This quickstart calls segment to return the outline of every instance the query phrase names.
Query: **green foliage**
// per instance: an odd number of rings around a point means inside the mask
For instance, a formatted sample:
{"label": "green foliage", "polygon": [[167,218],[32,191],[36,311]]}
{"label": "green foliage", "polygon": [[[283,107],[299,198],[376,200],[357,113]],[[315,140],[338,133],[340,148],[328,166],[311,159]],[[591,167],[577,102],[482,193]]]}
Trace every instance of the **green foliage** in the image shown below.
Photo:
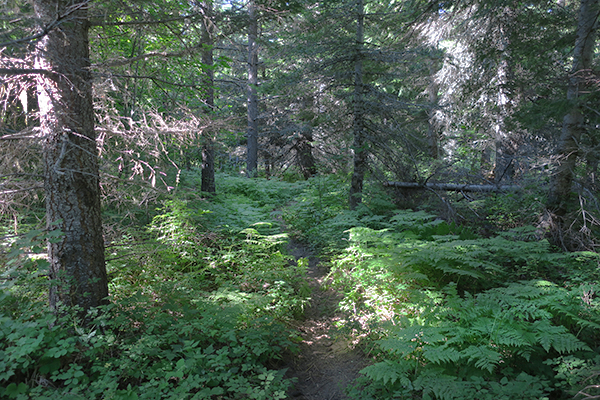
{"label": "green foliage", "polygon": [[[537,399],[542,400],[548,400],[545,389],[549,383],[537,377],[522,373],[512,379],[504,377],[498,381],[493,381],[482,377],[474,376],[464,379],[459,379],[455,377],[441,374],[434,370],[427,370],[412,381],[407,379],[405,385],[397,385],[393,389],[390,384],[386,385],[379,380],[374,384],[370,384],[365,391],[359,387],[352,388],[350,392],[351,398],[370,400],[389,398],[411,399],[413,398],[447,400],[479,399],[486,400],[500,399],[505,400]],[[379,374],[404,377],[402,366],[391,363],[389,365],[375,364],[371,370],[363,370],[368,374]],[[358,383],[364,383],[366,379],[358,379]]]}
{"label": "green foliage", "polygon": [[0,260],[2,268],[0,268],[0,299],[3,303],[3,311],[11,316],[27,309],[31,303],[37,299],[42,299],[46,297],[47,283],[47,276],[49,264],[43,253],[46,248],[46,242],[59,241],[63,233],[59,230],[48,231],[40,229],[33,229],[22,235],[15,236],[7,248],[6,254],[0,254]]}
{"label": "green foliage", "polygon": [[[205,207],[212,212],[209,219],[214,228],[238,232],[256,223],[269,222],[271,226],[262,225],[261,234],[280,232],[279,222],[276,218],[280,213],[279,209],[294,199],[302,190],[306,183],[304,182],[287,183],[274,178],[269,180],[260,178],[249,179],[245,177],[222,174],[217,174],[216,179],[218,195]],[[189,177],[185,179],[190,181]]]}
{"label": "green foliage", "polygon": [[488,195],[481,201],[476,204],[470,204],[470,206],[475,208],[480,215],[485,215],[486,222],[492,225],[495,231],[504,231],[524,226],[537,224],[540,215],[543,211],[545,196],[539,189],[539,179],[528,186],[524,183],[521,185],[525,186],[521,192],[517,193],[507,193]]}
{"label": "green foliage", "polygon": [[597,346],[600,317],[598,300],[582,302],[582,291],[589,291],[590,287],[567,290],[543,280],[509,284],[506,288],[496,288],[476,295],[458,296],[454,284],[445,289],[445,298],[440,302],[430,302],[417,317],[401,317],[387,332],[387,336],[376,343],[381,350],[383,360],[361,371],[384,392],[398,396],[412,396],[418,392],[425,398],[433,395],[437,399],[475,399],[500,397],[511,399],[547,397],[556,387],[567,389],[576,383],[574,377],[582,378],[591,374],[599,355],[590,349]]}
{"label": "green foliage", "polygon": [[283,379],[283,371],[271,370],[265,366],[271,360],[280,358],[283,351],[294,348],[285,327],[270,317],[247,318],[247,305],[221,296],[210,297],[172,283],[166,283],[148,295],[138,293],[102,309],[92,328],[82,329],[74,317],[56,318],[41,305],[37,306],[39,316],[23,315],[17,318],[1,315],[0,341],[3,357],[0,366],[0,397],[18,398],[18,392],[26,398],[56,398],[60,396],[70,396],[75,399],[117,399],[128,398],[151,399],[176,397],[183,399],[210,399],[214,395],[231,398],[271,399],[283,398],[289,383]]}
{"label": "green foliage", "polygon": [[164,206],[158,209],[159,214],[154,217],[149,227],[149,231],[157,234],[157,240],[166,245],[168,250],[161,250],[160,252],[166,265],[175,265],[184,270],[188,270],[192,269],[202,257],[203,248],[203,242],[205,239],[205,235],[202,231],[202,216],[210,212],[199,208],[194,208],[185,201],[177,199],[173,199],[164,201]]}
{"label": "green foliage", "polygon": [[[466,228],[439,219],[423,211],[394,211],[386,200],[367,201],[354,212],[346,211],[346,192],[337,177],[315,177],[306,182],[292,183],[223,176],[221,194],[207,200],[182,189],[151,212],[152,222],[137,228],[133,224],[112,235],[107,258],[111,294],[109,305],[92,312],[93,325],[83,328],[74,309],[56,316],[45,306],[47,262],[40,255],[45,240],[54,240],[57,234],[33,231],[15,241],[3,259],[0,304],[0,398],[145,399],[171,398],[194,399],[284,399],[290,383],[275,366],[282,355],[295,352],[297,337],[286,324],[294,318],[301,318],[311,292],[304,278],[308,260],[293,262],[285,252],[287,234],[281,232],[282,215],[292,232],[337,255],[331,258],[330,284],[345,294],[340,304],[348,324],[367,336],[375,362],[363,370],[363,376],[348,392],[355,399],[417,398],[430,399],[539,399],[572,397],[599,366],[600,316],[596,282],[600,280],[598,254],[590,252],[555,254],[533,227],[520,227],[483,239]],[[191,172],[184,176],[186,185],[195,183],[198,177]]]}
{"label": "green foliage", "polygon": [[[219,202],[228,203],[225,198],[210,202],[189,195],[169,198],[157,209],[151,223],[136,230],[135,224],[113,234],[114,240],[108,244],[107,264],[110,289],[110,305],[94,311],[93,325],[83,328],[76,316],[76,310],[68,310],[58,318],[46,306],[46,262],[33,254],[41,251],[44,240],[53,239],[41,231],[31,232],[16,243],[2,270],[3,291],[0,297],[0,398],[145,399],[173,398],[184,399],[283,399],[290,384],[283,371],[274,368],[282,357],[296,351],[296,336],[285,323],[301,316],[311,293],[304,279],[307,263],[303,258],[295,263],[282,251],[287,239],[269,213],[255,205],[259,219],[244,217],[237,221],[252,222],[238,230],[219,229],[213,225],[216,220],[235,217],[219,213],[224,209],[214,206]],[[250,208],[259,198],[269,208],[293,194],[294,185],[277,194],[278,182],[262,182],[255,188],[248,179],[237,186],[244,189],[231,197]]]}
{"label": "green foliage", "polygon": [[580,275],[584,281],[598,280],[598,270],[588,257],[592,256],[588,252],[568,255],[552,253],[546,241],[525,241],[535,235],[534,228],[519,228],[491,238],[478,238],[468,230],[435,218],[424,212],[401,211],[389,220],[388,228],[378,230],[362,227],[353,228],[348,231],[350,244],[345,253],[335,258],[331,272],[336,287],[349,291],[343,303],[348,309],[363,308],[372,311],[381,307],[389,309],[401,299],[403,304],[411,299],[418,302],[422,294],[418,288],[441,289],[450,283],[456,283],[460,293],[466,291],[477,292],[501,285],[507,281],[529,279],[546,279],[562,283],[568,275]]}
{"label": "green foliage", "polygon": [[540,398],[573,392],[585,377],[591,376],[600,358],[595,350],[599,343],[600,315],[594,282],[598,281],[597,253],[560,254],[551,252],[547,242],[535,239],[536,231],[532,228],[517,228],[491,238],[479,238],[468,230],[435,218],[424,212],[401,211],[388,220],[386,229],[355,227],[348,230],[350,246],[333,260],[331,272],[332,285],[346,295],[339,305],[351,315],[350,319],[370,328],[379,361],[363,370],[365,377],[351,391],[356,399],[413,398],[457,399],[505,398],[509,399]]}
{"label": "green foliage", "polygon": [[319,175],[308,180],[308,184],[299,196],[284,209],[283,217],[292,230],[292,234],[301,238],[315,247],[325,250],[336,251],[343,247],[347,238],[346,230],[356,226],[366,226],[376,229],[387,228],[386,215],[392,207],[390,202],[384,199],[379,195],[374,196],[355,211],[349,211],[347,202],[348,186],[345,177],[332,175],[326,176]]}

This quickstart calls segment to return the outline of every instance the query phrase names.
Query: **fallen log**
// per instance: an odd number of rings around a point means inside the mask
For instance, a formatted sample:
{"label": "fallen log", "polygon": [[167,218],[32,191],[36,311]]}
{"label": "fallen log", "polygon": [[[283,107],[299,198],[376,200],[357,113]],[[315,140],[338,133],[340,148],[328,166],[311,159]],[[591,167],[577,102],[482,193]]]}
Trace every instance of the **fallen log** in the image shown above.
{"label": "fallen log", "polygon": [[433,183],[424,183],[424,184],[416,182],[385,182],[383,186],[394,187],[405,189],[427,189],[448,191],[469,192],[515,192],[521,190],[521,187],[516,185],[503,185],[483,184],[484,185],[469,184]]}

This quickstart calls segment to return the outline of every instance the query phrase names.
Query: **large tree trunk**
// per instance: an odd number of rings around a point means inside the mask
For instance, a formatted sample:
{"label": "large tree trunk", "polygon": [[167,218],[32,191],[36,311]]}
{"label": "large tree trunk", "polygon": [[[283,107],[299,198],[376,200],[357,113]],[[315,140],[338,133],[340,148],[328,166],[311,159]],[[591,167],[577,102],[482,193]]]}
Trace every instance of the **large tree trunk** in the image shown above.
{"label": "large tree trunk", "polygon": [[353,134],[354,138],[352,147],[354,152],[353,163],[353,171],[350,188],[349,201],[349,209],[354,210],[362,201],[362,197],[364,177],[367,169],[368,156],[368,152],[365,134],[364,108],[363,67],[362,62],[364,14],[364,7],[363,0],[357,0],[357,25],[355,59],[354,84],[354,109]]}
{"label": "large tree trunk", "polygon": [[44,28],[55,25],[40,41],[36,58],[36,68],[47,70],[48,74],[40,75],[37,82],[41,132],[44,139],[43,146],[45,175],[46,217],[49,230],[61,230],[64,234],[57,242],[48,243],[48,258],[50,265],[50,305],[56,310],[60,305],[81,307],[81,316],[85,316],[86,311],[107,301],[108,291],[101,218],[100,193],[91,81],[88,39],[87,2],[78,4],[64,0],[34,0],[36,16]]}
{"label": "large tree trunk", "polygon": [[247,93],[248,97],[247,110],[248,125],[247,136],[247,176],[251,177],[255,177],[257,172],[258,156],[258,97],[257,93],[258,75],[258,51],[257,47],[258,25],[258,19],[256,9],[256,4],[254,0],[250,0],[248,7],[249,20],[248,33],[248,82]]}
{"label": "large tree trunk", "polygon": [[569,113],[564,116],[561,135],[557,151],[557,158],[558,164],[550,182],[550,190],[547,203],[547,208],[550,213],[562,218],[567,212],[570,199],[574,172],[579,152],[579,144],[584,122],[584,118],[578,100],[580,92],[584,83],[582,77],[583,73],[591,68],[593,52],[595,44],[599,7],[599,0],[581,0],[578,18],[577,35],[573,55],[573,62],[567,90],[567,98],[573,106]]}
{"label": "large tree trunk", "polygon": [[[205,102],[209,113],[214,112],[214,72],[212,67],[214,63],[213,56],[212,13],[212,1],[204,1],[202,6],[205,13],[202,24],[202,42],[203,46],[202,55],[202,62],[205,67],[204,75],[205,97]],[[216,193],[215,180],[214,157],[214,133],[210,131],[203,134],[202,161],[201,184],[201,191],[209,193]]]}

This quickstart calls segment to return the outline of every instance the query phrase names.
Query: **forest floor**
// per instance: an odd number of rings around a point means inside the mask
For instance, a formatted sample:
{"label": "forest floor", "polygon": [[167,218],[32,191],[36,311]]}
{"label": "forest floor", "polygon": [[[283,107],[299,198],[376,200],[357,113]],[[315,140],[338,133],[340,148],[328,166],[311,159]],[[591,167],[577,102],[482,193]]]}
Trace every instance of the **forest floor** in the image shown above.
{"label": "forest floor", "polygon": [[325,280],[328,271],[312,253],[308,247],[299,242],[292,240],[288,246],[289,253],[297,259],[302,258],[307,258],[309,262],[307,276],[308,283],[312,290],[311,303],[305,313],[305,319],[297,322],[297,330],[302,339],[300,346],[300,353],[293,359],[288,361],[288,368],[287,377],[296,378],[295,386],[290,392],[290,398],[294,400],[340,400],[347,399],[344,390],[359,375],[359,371],[367,365],[367,357],[345,336],[336,334],[335,322],[343,317],[339,311],[337,306],[341,298],[340,294],[330,289],[325,288]]}

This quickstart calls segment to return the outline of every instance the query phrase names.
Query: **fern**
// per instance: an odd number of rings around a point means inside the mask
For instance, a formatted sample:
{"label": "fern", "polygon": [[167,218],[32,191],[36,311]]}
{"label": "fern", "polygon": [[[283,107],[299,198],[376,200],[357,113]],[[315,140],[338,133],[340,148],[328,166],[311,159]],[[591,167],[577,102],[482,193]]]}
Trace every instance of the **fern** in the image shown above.
{"label": "fern", "polygon": [[454,347],[446,346],[437,347],[431,346],[426,346],[423,350],[423,356],[429,361],[436,364],[440,364],[452,362],[456,362],[462,359],[464,355],[455,348]]}
{"label": "fern", "polygon": [[478,369],[486,370],[491,373],[500,362],[502,358],[501,354],[490,346],[484,345],[474,345],[468,347],[460,353],[469,363],[473,363]]}
{"label": "fern", "polygon": [[385,361],[374,364],[364,368],[361,372],[374,381],[383,383],[385,385],[393,385],[397,382],[403,386],[407,386],[411,384],[411,381],[409,375],[411,371],[409,363],[397,363],[386,359]]}
{"label": "fern", "polygon": [[[386,318],[393,318],[395,327],[384,326],[380,332],[384,337],[376,342],[381,350],[382,362],[394,362],[394,368],[378,363],[379,375],[367,368],[368,376],[398,398],[475,399],[502,399],[544,398],[546,383],[554,386],[560,378],[548,364],[559,356],[593,358],[592,348],[597,348],[600,328],[600,301],[596,295],[597,286],[588,284],[560,287],[547,278],[565,279],[557,274],[572,268],[596,276],[588,264],[591,256],[551,254],[547,241],[522,241],[523,236],[529,237],[530,228],[486,239],[477,238],[426,213],[405,211],[396,214],[385,229],[353,228],[348,230],[350,245],[346,254],[336,260],[332,272],[335,282],[348,292],[345,301],[355,309],[375,315],[385,308]],[[399,368],[395,363],[412,372],[406,376],[411,382],[399,388],[400,375],[392,375]],[[536,278],[511,283],[510,279]]]}
{"label": "fern", "polygon": [[[402,379],[411,378],[411,385],[403,384],[404,389],[394,389],[399,393],[407,393],[406,388],[411,387],[411,393],[419,392],[422,398],[449,399],[487,399],[485,393],[511,393],[507,398],[519,399],[519,395],[528,390],[541,395],[544,386],[538,383],[544,379],[552,379],[551,371],[544,365],[559,354],[567,355],[579,352],[591,352],[590,346],[578,338],[566,327],[555,322],[563,318],[572,318],[575,326],[585,326],[585,321],[580,315],[593,314],[595,322],[599,316],[595,308],[575,300],[578,289],[568,290],[543,281],[531,281],[511,284],[504,288],[496,288],[474,295],[467,294],[462,299],[457,293],[455,284],[446,288],[446,299],[439,303],[428,303],[421,314],[422,318],[413,319],[403,318],[396,323],[400,326],[388,330],[388,336],[377,343],[387,356],[386,362],[394,362],[394,368],[381,369],[377,376],[370,369],[368,376],[379,380],[391,389],[395,387],[401,375],[393,375],[391,371],[412,371],[416,361],[420,365],[415,375],[402,375]],[[485,385],[481,384],[479,389],[470,380],[478,376],[486,378]],[[526,367],[528,371],[534,371],[541,376],[535,379],[522,372],[521,367]],[[436,379],[431,378],[432,371],[437,371]],[[561,303],[560,307],[553,306],[557,302]],[[464,393],[473,393],[470,398]]]}

